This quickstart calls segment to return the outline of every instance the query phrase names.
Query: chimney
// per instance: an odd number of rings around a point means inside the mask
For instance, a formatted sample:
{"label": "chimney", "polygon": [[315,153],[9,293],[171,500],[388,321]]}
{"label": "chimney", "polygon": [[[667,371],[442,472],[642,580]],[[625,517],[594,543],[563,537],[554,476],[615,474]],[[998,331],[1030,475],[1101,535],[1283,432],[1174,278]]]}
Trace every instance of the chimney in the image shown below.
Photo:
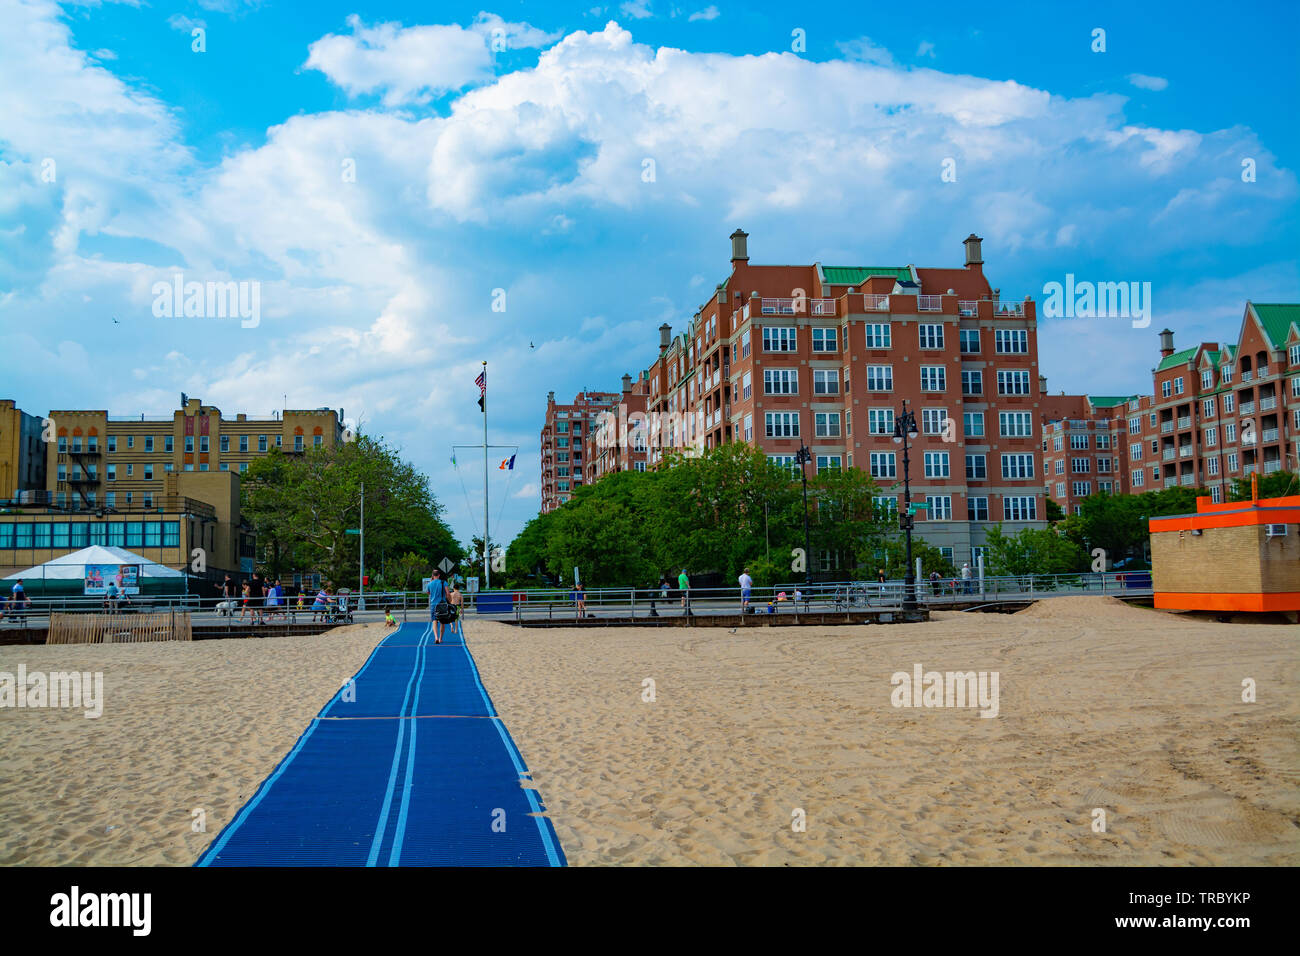
{"label": "chimney", "polygon": [[983,239],[972,233],[963,241],[965,248],[965,266],[968,270],[974,266],[982,266],[983,264],[981,244]]}
{"label": "chimney", "polygon": [[748,262],[747,247],[747,241],[748,234],[738,228],[730,237],[732,245],[732,254],[731,261],[734,263],[738,261]]}
{"label": "chimney", "polygon": [[1160,337],[1160,352],[1161,358],[1166,358],[1174,353],[1173,332],[1166,328],[1159,333]]}
{"label": "chimney", "polygon": [[622,377],[622,390],[624,395],[630,394],[631,389],[631,382],[632,380],[630,374],[625,373]]}
{"label": "chimney", "polygon": [[548,396],[547,400],[549,406],[554,404],[554,397],[555,393],[553,390],[548,392]]}
{"label": "chimney", "polygon": [[1040,395],[1045,395],[1047,392],[1047,376],[1039,374],[1039,391]]}
{"label": "chimney", "polygon": [[670,344],[671,338],[671,327],[668,323],[664,323],[659,327],[660,337],[660,349],[661,353],[667,350]]}

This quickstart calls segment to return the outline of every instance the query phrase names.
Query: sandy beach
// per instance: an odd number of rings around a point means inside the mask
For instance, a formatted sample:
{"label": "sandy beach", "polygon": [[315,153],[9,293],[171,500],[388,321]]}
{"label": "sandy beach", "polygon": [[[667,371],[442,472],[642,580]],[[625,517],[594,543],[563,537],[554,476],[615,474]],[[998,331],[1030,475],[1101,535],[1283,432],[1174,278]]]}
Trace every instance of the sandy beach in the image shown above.
{"label": "sandy beach", "polygon": [[[1070,864],[1279,865],[1300,863],[1300,651],[1296,626],[1217,623],[1126,606],[1109,598],[1057,598],[1015,615],[939,613],[927,624],[812,628],[521,629],[469,619],[468,638],[484,681],[541,790],[571,865]],[[364,624],[316,637],[153,645],[0,648],[0,670],[103,670],[105,713],[92,721],[77,711],[0,709],[0,864],[190,864],[294,743],[306,724],[383,635],[381,626]],[[981,717],[978,707],[894,707],[892,675],[918,666],[924,671],[998,673],[997,717]],[[207,833],[190,832],[194,808],[205,809]],[[1242,702],[1242,680],[1254,680],[1258,701]]]}

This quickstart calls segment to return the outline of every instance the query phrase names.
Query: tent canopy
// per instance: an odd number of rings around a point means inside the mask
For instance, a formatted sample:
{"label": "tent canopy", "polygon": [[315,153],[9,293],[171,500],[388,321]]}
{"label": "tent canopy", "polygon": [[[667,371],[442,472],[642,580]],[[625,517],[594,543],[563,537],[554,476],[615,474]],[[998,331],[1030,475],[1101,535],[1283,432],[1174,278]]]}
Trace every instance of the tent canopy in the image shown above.
{"label": "tent canopy", "polygon": [[140,565],[140,578],[183,578],[183,573],[152,561],[120,547],[94,545],[45,562],[29,569],[8,575],[3,580],[25,578],[49,580],[79,580],[83,578],[86,565]]}

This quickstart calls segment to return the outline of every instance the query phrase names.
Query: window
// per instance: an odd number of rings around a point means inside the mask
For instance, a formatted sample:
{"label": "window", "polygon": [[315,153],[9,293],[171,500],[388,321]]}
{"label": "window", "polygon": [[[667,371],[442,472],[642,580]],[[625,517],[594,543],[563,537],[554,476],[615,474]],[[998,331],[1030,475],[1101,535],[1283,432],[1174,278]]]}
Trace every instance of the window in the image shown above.
{"label": "window", "polygon": [[126,467],[126,476],[129,478],[133,476],[133,463],[128,463]]}
{"label": "window", "polygon": [[134,436],[127,436],[126,446],[129,450],[134,448]]}
{"label": "window", "polygon": [[1004,395],[1030,395],[1030,373],[1026,370],[999,370],[997,373],[998,393]]}
{"label": "window", "polygon": [[154,436],[146,436],[144,440],[145,444],[144,447],[144,451],[150,453],[154,451]]}
{"label": "window", "polygon": [[961,373],[961,387],[963,395],[975,395],[982,394],[982,371],[978,370],[963,370]]}
{"label": "window", "polygon": [[753,417],[751,413],[744,416],[743,423],[743,434],[745,442],[752,441],[753,435]]}
{"label": "window", "polygon": [[920,371],[921,391],[940,392],[946,390],[946,369],[942,366],[921,366]]}
{"label": "window", "polygon": [[837,352],[837,330],[833,328],[813,328],[812,333],[812,352]]}
{"label": "window", "polygon": [[194,440],[193,436],[186,436],[184,442],[184,449],[185,453],[194,453]]}
{"label": "window", "polygon": [[300,435],[294,435],[294,452],[300,452],[304,450],[304,436]]}
{"label": "window", "polygon": [[979,329],[966,329],[959,331],[959,348],[961,353],[966,354],[974,354],[980,351]]}
{"label": "window", "polygon": [[1174,390],[1175,394],[1183,394],[1184,390],[1184,380],[1181,376],[1174,379]]}
{"label": "window", "polygon": [[1157,412],[1151,412],[1149,416],[1149,425],[1151,428],[1155,428],[1157,424]]}
{"label": "window", "polygon": [[1090,473],[1090,459],[1085,457],[1077,457],[1071,459],[1071,472],[1075,474],[1086,474]]}
{"label": "window", "polygon": [[867,370],[867,391],[885,391],[892,390],[892,366],[882,366],[868,365]]}
{"label": "window", "polygon": [[1205,429],[1204,438],[1204,444],[1207,446],[1214,446],[1217,442],[1217,428],[1213,427]]}
{"label": "window", "polygon": [[816,470],[818,474],[828,471],[838,471],[842,469],[842,460],[841,456],[835,455],[818,455],[816,458]]}
{"label": "window", "polygon": [[1036,498],[1032,496],[1008,496],[1003,498],[1003,514],[1004,520],[1019,521],[1031,521],[1036,520]]}
{"label": "window", "polygon": [[1108,457],[1099,457],[1097,460],[1097,472],[1100,474],[1110,473],[1112,459]]}
{"label": "window", "polygon": [[201,453],[205,453],[209,452],[209,440],[208,436],[201,436],[199,440],[199,450]]}
{"label": "window", "polygon": [[872,500],[874,509],[878,515],[883,517],[896,514],[897,510],[897,496],[873,496]]}
{"label": "window", "polygon": [[750,372],[745,372],[742,378],[742,398],[748,400],[752,394],[752,378]]}
{"label": "window", "polygon": [[1209,398],[1204,400],[1203,401],[1203,417],[1207,418],[1211,418],[1215,416],[1215,398]]}
{"label": "window", "polygon": [[997,329],[995,333],[995,352],[1001,354],[1027,354],[1028,350],[1027,341],[1027,330],[1019,329]]}
{"label": "window", "polygon": [[826,370],[817,368],[813,373],[814,394],[821,395],[833,395],[839,393],[839,374],[837,369]]}
{"label": "window", "polygon": [[793,352],[797,350],[796,327],[773,327],[769,326],[762,329],[763,352]]}
{"label": "window", "polygon": [[799,437],[799,417],[797,412],[765,412],[765,437],[771,438],[790,437]]}
{"label": "window", "polygon": [[764,369],[764,394],[797,394],[797,369]]}
{"label": "window", "polygon": [[1172,386],[1170,381],[1166,380],[1161,385],[1162,397],[1167,398],[1171,396],[1171,392]]}
{"label": "window", "polygon": [[896,455],[892,452],[870,452],[870,473],[873,478],[896,478]]}
{"label": "window", "polygon": [[1238,469],[1238,457],[1237,453],[1233,452],[1227,455],[1227,470],[1231,472],[1236,472]]}
{"label": "window", "polygon": [[266,452],[268,449],[267,435],[263,434],[258,436],[258,452]]}
{"label": "window", "polygon": [[[845,434],[848,436],[852,436],[852,412],[847,410],[845,412]],[[852,465],[852,456],[850,453],[849,462],[850,468]]]}
{"label": "window", "polygon": [[1130,417],[1128,424],[1128,429],[1131,434],[1135,434],[1141,431],[1141,421],[1140,416]]}
{"label": "window", "polygon": [[1062,500],[1065,496],[1065,482],[1058,482],[1055,486],[1055,497]]}
{"label": "window", "polygon": [[1091,494],[1091,482],[1085,481],[1076,481],[1072,483],[1072,495],[1075,497],[1085,497]]}
{"label": "window", "polygon": [[1132,473],[1131,478],[1131,486],[1135,488],[1144,486],[1145,473],[1141,468]]}
{"label": "window", "polygon": [[983,412],[963,412],[963,431],[965,437],[984,437],[984,416]]}
{"label": "window", "polygon": [[1070,434],[1070,446],[1072,450],[1086,450],[1089,446],[1089,436],[1085,434]]}
{"label": "window", "polygon": [[107,452],[117,452],[117,441],[116,436],[112,435],[107,436]]}
{"label": "window", "polygon": [[633,464],[633,470],[637,472],[645,472],[647,469],[647,465],[645,461],[634,461]]}
{"label": "window", "polygon": [[1300,397],[1300,376],[1296,376],[1291,379],[1291,393],[1292,397]]}
{"label": "window", "polygon": [[[109,481],[116,481],[116,464],[110,463],[106,465],[106,479]],[[60,474],[63,469],[63,465],[59,465]],[[61,473],[58,480],[63,480]]]}
{"label": "window", "polygon": [[891,347],[891,325],[887,324],[866,324],[865,329],[865,344],[868,349],[887,349]]}
{"label": "window", "polygon": [[153,464],[149,463],[144,465],[143,477],[145,481],[149,481],[153,480]]}
{"label": "window", "polygon": [[968,520],[973,521],[989,521],[988,498],[983,496],[976,497],[969,497],[967,500]]}
{"label": "window", "polygon": [[943,324],[918,324],[919,345],[920,349],[942,349],[944,345]]}
{"label": "window", "polygon": [[926,451],[924,455],[924,472],[926,478],[950,478],[949,457],[948,452],[932,452]]}
{"label": "window", "polygon": [[966,470],[966,476],[968,480],[987,480],[986,457],[984,454],[965,454]]}
{"label": "window", "polygon": [[1225,415],[1233,413],[1235,406],[1235,396],[1230,393],[1222,395],[1222,410]]}
{"label": "window", "polygon": [[1152,466],[1151,472],[1153,483],[1158,481],[1159,477],[1159,466]]}
{"label": "window", "polygon": [[1221,379],[1224,384],[1232,383],[1233,371],[1230,365],[1224,365],[1221,370]]}
{"label": "window", "polygon": [[1210,489],[1211,493],[1211,498],[1213,503],[1222,503],[1222,486],[1216,485]]}
{"label": "window", "polygon": [[815,422],[815,437],[840,437],[840,416],[838,412],[816,412],[814,416]]}
{"label": "window", "polygon": [[1159,439],[1153,439],[1150,443],[1151,448],[1151,452],[1153,456],[1158,455],[1160,450],[1159,447]]}
{"label": "window", "polygon": [[164,453],[170,453],[174,452],[174,437],[169,435],[164,437]]}
{"label": "window", "polygon": [[928,506],[926,510],[927,520],[951,520],[952,516],[951,496],[947,495],[937,496],[926,495],[926,501]]}
{"label": "window", "polygon": [[556,440],[557,448],[566,449],[569,447],[569,437],[558,437]]}
{"label": "window", "polygon": [[924,408],[921,415],[922,434],[935,436],[942,435],[947,414],[946,409],[938,408]]}
{"label": "window", "polygon": [[1207,461],[1207,473],[1210,475],[1219,475],[1219,461],[1217,457],[1210,457]]}
{"label": "window", "polygon": [[1002,454],[1001,461],[1002,477],[1006,479],[1021,479],[1034,477],[1034,460],[1032,454]]}
{"label": "window", "polygon": [[[999,435],[1006,437],[1032,437],[1032,412],[999,412]],[[1086,443],[1086,436],[1083,437]]]}
{"label": "window", "polygon": [[1055,474],[1060,475],[1064,474],[1065,460],[1063,459],[1056,459],[1054,465]]}
{"label": "window", "polygon": [[1098,482],[1099,486],[1099,492],[1109,494],[1113,492],[1113,482],[1108,480],[1102,480]]}
{"label": "window", "polygon": [[1224,426],[1225,440],[1225,444],[1230,444],[1235,442],[1236,438],[1236,423],[1226,423]]}
{"label": "window", "polygon": [[1207,369],[1202,371],[1201,378],[1201,385],[1203,389],[1207,389],[1213,387],[1213,370]]}
{"label": "window", "polygon": [[894,427],[894,413],[892,409],[884,408],[869,408],[868,413],[868,426],[869,434],[880,435],[892,435]]}
{"label": "window", "polygon": [[1096,437],[1096,447],[1099,449],[1108,449],[1110,446],[1110,435],[1103,433],[1099,433]]}

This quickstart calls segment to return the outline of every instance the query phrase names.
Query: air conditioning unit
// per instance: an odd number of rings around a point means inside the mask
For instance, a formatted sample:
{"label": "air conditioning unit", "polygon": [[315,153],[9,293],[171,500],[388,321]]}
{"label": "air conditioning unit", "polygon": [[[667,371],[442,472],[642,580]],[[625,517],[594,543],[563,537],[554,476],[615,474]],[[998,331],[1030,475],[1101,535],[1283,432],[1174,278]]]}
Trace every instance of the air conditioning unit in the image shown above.
{"label": "air conditioning unit", "polygon": [[1283,537],[1287,535],[1287,524],[1269,524],[1265,526],[1266,528],[1266,538]]}

